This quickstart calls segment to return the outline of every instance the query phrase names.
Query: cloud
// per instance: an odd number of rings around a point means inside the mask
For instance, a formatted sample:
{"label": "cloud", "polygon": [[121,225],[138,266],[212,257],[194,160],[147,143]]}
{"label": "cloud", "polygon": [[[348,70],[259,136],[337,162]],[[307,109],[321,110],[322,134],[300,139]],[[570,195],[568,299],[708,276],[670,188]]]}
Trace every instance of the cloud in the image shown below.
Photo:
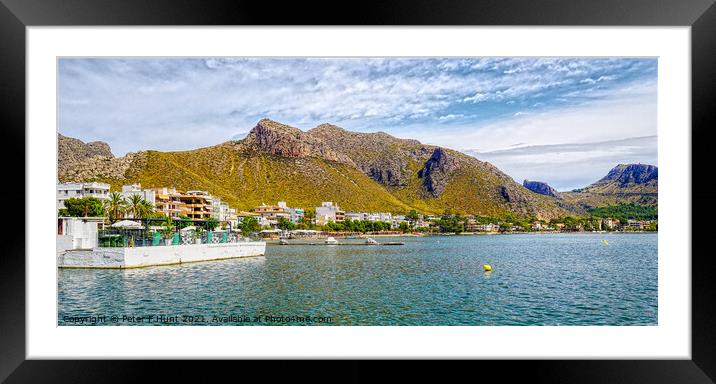
{"label": "cloud", "polygon": [[447,115],[441,116],[437,119],[440,121],[448,121],[458,119],[464,117],[464,115],[462,114],[449,114]]}
{"label": "cloud", "polygon": [[481,124],[467,124],[452,127],[452,131],[442,134],[420,135],[423,140],[461,150],[477,150],[481,152],[495,151],[506,148],[516,141],[520,141],[534,145],[547,145],[616,140],[628,137],[652,136],[656,134],[656,81],[622,87],[608,92],[596,90],[591,93],[595,101],[586,101],[578,105],[560,106],[544,109],[540,112],[530,113],[519,111],[510,116]]}
{"label": "cloud", "polygon": [[522,145],[512,148],[488,152],[470,151],[464,151],[482,160],[493,163],[513,177],[516,181],[520,182],[525,179],[544,181],[560,191],[570,190],[583,187],[596,181],[607,174],[610,169],[620,163],[644,163],[657,165],[657,136],[647,136],[615,140],[596,142],[561,144],[555,145]]}
{"label": "cloud", "polygon": [[182,150],[211,145],[242,137],[264,116],[305,129],[328,122],[359,131],[380,131],[464,150],[496,151],[520,142],[527,146],[596,142],[655,134],[657,59],[628,58],[220,58],[163,59],[87,59],[61,58],[59,62],[59,132],[87,141],[106,140],[117,155],[143,149]]}

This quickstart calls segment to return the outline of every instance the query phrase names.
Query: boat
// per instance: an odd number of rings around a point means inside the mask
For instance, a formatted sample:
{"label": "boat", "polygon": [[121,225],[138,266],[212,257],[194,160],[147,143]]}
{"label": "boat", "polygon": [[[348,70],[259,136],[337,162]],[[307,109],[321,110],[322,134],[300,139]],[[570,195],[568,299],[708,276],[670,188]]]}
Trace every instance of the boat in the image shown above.
{"label": "boat", "polygon": [[370,245],[379,245],[379,243],[375,240],[374,239],[369,237],[365,240],[365,244]]}
{"label": "boat", "polygon": [[333,237],[327,237],[324,242],[326,244],[338,244],[338,241]]}
{"label": "boat", "polygon": [[280,239],[279,244],[282,245],[287,245],[289,244],[287,240],[285,239]]}

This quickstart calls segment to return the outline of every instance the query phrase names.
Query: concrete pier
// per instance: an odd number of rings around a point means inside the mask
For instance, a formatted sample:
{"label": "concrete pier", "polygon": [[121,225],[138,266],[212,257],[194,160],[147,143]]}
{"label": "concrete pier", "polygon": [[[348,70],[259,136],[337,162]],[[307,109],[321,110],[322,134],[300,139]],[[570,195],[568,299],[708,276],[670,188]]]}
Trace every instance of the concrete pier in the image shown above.
{"label": "concrete pier", "polygon": [[57,264],[59,268],[109,268],[113,269],[145,267],[235,258],[259,256],[264,255],[266,242],[238,242],[236,243],[223,243],[180,245],[141,247],[70,249],[58,252],[57,257]]}

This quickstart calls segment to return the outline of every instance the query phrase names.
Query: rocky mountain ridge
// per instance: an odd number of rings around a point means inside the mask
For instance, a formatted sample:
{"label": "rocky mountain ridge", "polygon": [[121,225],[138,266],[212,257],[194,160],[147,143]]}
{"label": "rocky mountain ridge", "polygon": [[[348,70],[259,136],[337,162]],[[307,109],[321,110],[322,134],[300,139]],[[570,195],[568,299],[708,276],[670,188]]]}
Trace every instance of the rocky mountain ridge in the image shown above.
{"label": "rocky mountain ridge", "polygon": [[81,162],[87,159],[98,158],[114,158],[109,145],[105,142],[97,141],[85,143],[81,140],[64,136],[58,133],[58,165],[63,171],[74,164]]}
{"label": "rocky mountain ridge", "polygon": [[606,176],[584,188],[563,193],[564,199],[569,202],[587,208],[624,203],[634,203],[651,206],[658,205],[658,166],[643,164],[619,164],[610,170]]}
{"label": "rocky mountain ridge", "polygon": [[523,186],[528,189],[536,193],[549,196],[556,197],[554,198],[563,199],[560,193],[545,182],[536,181],[532,181],[525,179],[523,182]]}
{"label": "rocky mountain ridge", "polygon": [[271,155],[283,157],[316,157],[335,162],[351,164],[353,163],[349,157],[333,149],[322,141],[296,128],[267,119],[261,119],[241,143],[245,150],[252,150],[263,151]]}
{"label": "rocky mountain ridge", "polygon": [[584,191],[597,192],[613,191],[618,188],[621,189],[632,189],[636,188],[642,191],[646,189],[654,188],[658,188],[658,169],[656,166],[643,164],[620,164],[615,167],[603,178],[583,189]]}
{"label": "rocky mountain ridge", "polygon": [[[87,157],[62,166],[58,175],[59,181],[82,181],[97,180],[110,182],[115,189],[124,184],[138,182],[147,187],[172,186],[182,189],[206,189],[241,209],[250,209],[262,202],[285,200],[290,204],[309,207],[319,205],[321,201],[336,200],[345,210],[361,210],[403,212],[413,209],[427,213],[440,213],[446,209],[464,213],[499,216],[511,213],[526,217],[548,218],[585,213],[580,208],[528,190],[492,165],[450,149],[422,144],[416,140],[396,138],[383,132],[373,133],[351,132],[330,124],[322,124],[306,132],[268,119],[261,119],[244,139],[189,151],[173,152],[144,151],[117,158],[99,155]],[[64,163],[69,157],[62,157],[59,162]]]}

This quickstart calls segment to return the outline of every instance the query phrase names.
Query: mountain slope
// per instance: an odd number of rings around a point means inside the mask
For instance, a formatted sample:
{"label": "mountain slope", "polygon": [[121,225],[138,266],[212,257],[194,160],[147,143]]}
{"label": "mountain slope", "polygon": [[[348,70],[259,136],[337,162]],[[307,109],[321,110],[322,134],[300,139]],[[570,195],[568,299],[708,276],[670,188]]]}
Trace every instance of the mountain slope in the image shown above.
{"label": "mountain slope", "polygon": [[658,204],[658,167],[652,165],[638,164],[619,164],[608,172],[606,176],[594,183],[584,188],[570,192],[562,193],[566,201],[586,207],[596,207],[626,203],[636,203],[642,205],[654,206]]}
{"label": "mountain slope", "polygon": [[323,124],[307,132],[312,136],[322,140],[333,148],[346,154],[365,173],[388,188],[390,192],[408,205],[419,207],[422,211],[439,213],[448,208],[466,213],[500,216],[510,212],[524,216],[553,217],[584,213],[580,209],[547,196],[542,196],[527,190],[491,164],[453,150],[422,144],[418,140],[400,139],[384,133],[363,133],[351,132],[329,124]]}
{"label": "mountain slope", "polygon": [[539,195],[524,188],[494,166],[453,150],[422,144],[415,140],[399,139],[383,133],[355,133],[325,123],[307,132],[263,118],[244,139],[189,151],[173,152],[150,151],[133,153],[121,158],[89,157],[60,168],[58,177],[62,181],[102,180],[110,183],[114,190],[127,183],[140,183],[146,187],[172,186],[182,190],[195,189],[207,190],[243,210],[251,209],[261,204],[285,200],[290,206],[314,207],[325,201],[335,201],[345,210],[406,212],[412,209],[427,213],[441,213],[448,208],[463,213],[500,216],[510,213],[532,217],[549,218],[584,212],[550,196]]}

